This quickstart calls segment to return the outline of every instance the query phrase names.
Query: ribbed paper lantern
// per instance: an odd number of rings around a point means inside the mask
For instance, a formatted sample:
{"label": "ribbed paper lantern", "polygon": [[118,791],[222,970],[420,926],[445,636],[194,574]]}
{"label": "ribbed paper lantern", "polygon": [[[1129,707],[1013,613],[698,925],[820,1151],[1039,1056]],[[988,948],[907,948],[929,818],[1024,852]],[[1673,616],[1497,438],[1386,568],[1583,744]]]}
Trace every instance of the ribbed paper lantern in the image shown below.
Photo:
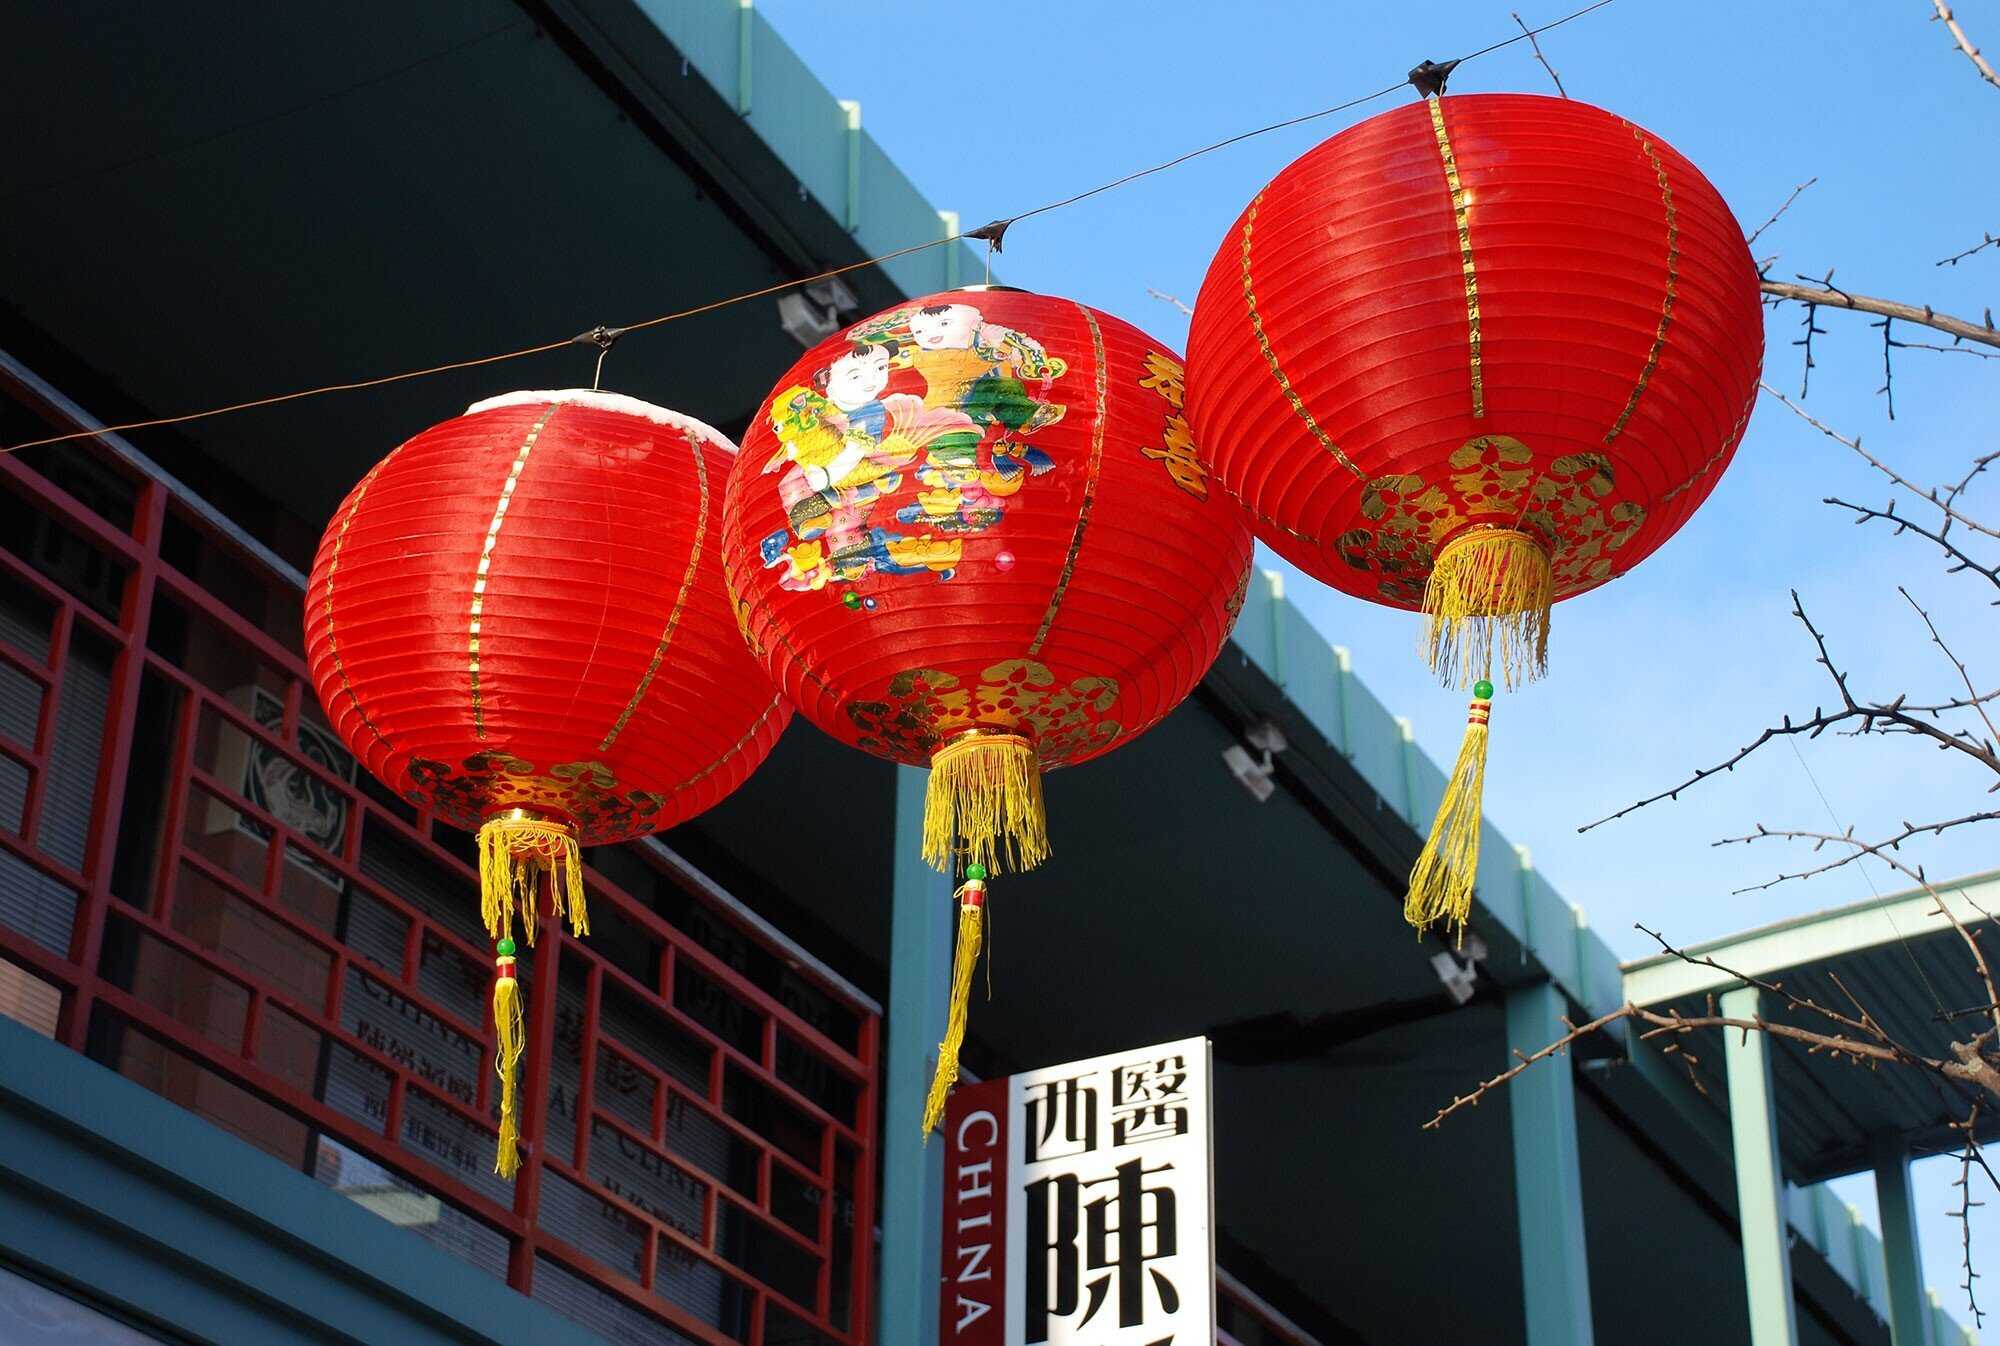
{"label": "ribbed paper lantern", "polygon": [[320,544],[305,600],[307,654],[316,691],[332,726],[370,771],[404,798],[480,835],[483,917],[498,946],[495,1016],[504,1086],[499,1171],[513,1171],[520,1022],[511,937],[515,906],[531,943],[542,877],[579,935],[587,930],[578,846],[612,843],[669,827],[700,813],[739,786],[774,746],[791,713],[739,639],[720,569],[720,500],[735,449],[726,438],[702,423],[627,397],[587,391],[523,392],[492,399],[409,440],[368,472],[335,513]]}
{"label": "ribbed paper lantern", "polygon": [[815,347],[781,382],[747,433],[724,503],[725,564],[749,642],[799,711],[835,738],[894,762],[931,767],[924,855],[937,867],[964,873],[954,1007],[933,1108],[952,1079],[987,872],[1032,867],[1048,854],[1038,773],[1107,753],[1158,722],[1194,687],[1221,648],[1248,580],[1252,542],[1240,511],[1211,485],[1182,415],[1182,365],[1171,350],[1122,321],[1067,300],[989,286],[923,297],[865,320]]}
{"label": "ribbed paper lantern", "polygon": [[1189,345],[1189,417],[1218,478],[1251,511],[1259,537],[1306,572],[1360,598],[1428,613],[1430,656],[1443,677],[1475,690],[1466,748],[1413,882],[1409,915],[1419,923],[1467,912],[1478,841],[1478,789],[1494,670],[1510,686],[1542,671],[1551,603],[1614,579],[1663,544],[1709,493],[1741,438],[1753,405],[1763,344],[1758,281],[1741,229],[1715,188],[1670,146],[1618,117],[1574,100],[1518,95],[1433,97],[1370,119],[1311,149],[1258,194],[1223,241],[1199,294]]}

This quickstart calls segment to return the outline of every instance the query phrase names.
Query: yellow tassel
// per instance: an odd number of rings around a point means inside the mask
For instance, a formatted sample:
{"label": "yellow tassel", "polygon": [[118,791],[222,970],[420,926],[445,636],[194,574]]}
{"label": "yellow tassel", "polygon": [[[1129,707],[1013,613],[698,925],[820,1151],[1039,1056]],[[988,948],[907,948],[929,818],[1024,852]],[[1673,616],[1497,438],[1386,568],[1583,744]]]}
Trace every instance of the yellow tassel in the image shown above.
{"label": "yellow tassel", "polygon": [[504,1178],[513,1178],[519,1164],[519,1129],[520,1123],[519,1068],[524,1049],[524,1023],[518,984],[514,974],[515,958],[504,954],[497,959],[497,975],[493,986],[492,1007],[496,1038],[495,1068],[501,1084],[501,1116],[494,1171]]}
{"label": "yellow tassel", "polygon": [[1478,527],[1452,538],[1438,555],[1426,584],[1422,608],[1427,617],[1425,638],[1430,665],[1446,685],[1465,685],[1475,677],[1487,677],[1497,652],[1505,684],[1510,690],[1545,673],[1553,587],[1550,559],[1540,544],[1527,533],[1510,528]]}
{"label": "yellow tassel", "polygon": [[518,909],[528,944],[534,943],[536,900],[541,875],[549,876],[552,910],[559,918],[567,914],[573,935],[589,933],[579,843],[574,827],[564,822],[543,818],[518,809],[486,820],[479,831],[482,914],[489,935],[497,939],[509,936],[514,913]]}
{"label": "yellow tassel", "polygon": [[1483,679],[1475,688],[1466,733],[1428,837],[1411,874],[1405,909],[1406,920],[1421,932],[1440,920],[1453,924],[1462,939],[1464,924],[1469,917],[1480,852],[1483,791],[1492,685]]}
{"label": "yellow tassel", "polygon": [[947,873],[960,861],[997,873],[1025,871],[1048,859],[1049,849],[1039,764],[1033,745],[1026,738],[1012,734],[976,732],[952,740],[933,755],[926,799],[923,847],[924,860]]}
{"label": "yellow tassel", "polygon": [[[945,1035],[939,1044],[937,1064],[925,1107],[922,1128],[925,1143],[941,1121],[951,1089],[959,1077],[959,1057],[966,1031],[972,977],[981,947],[984,886],[982,879],[969,877],[956,894],[960,904],[954,969]],[[984,872],[974,867],[968,871],[975,874]]]}

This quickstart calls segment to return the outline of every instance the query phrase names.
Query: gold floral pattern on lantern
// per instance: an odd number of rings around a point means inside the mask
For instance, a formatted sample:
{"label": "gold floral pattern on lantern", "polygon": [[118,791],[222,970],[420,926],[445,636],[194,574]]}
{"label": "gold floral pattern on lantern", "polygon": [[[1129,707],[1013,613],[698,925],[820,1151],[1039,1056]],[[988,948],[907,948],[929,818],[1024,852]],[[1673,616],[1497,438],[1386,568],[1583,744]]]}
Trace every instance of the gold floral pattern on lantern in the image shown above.
{"label": "gold floral pattern on lantern", "polygon": [[979,729],[1019,734],[1031,740],[1043,768],[1058,766],[1078,755],[1099,750],[1122,733],[1122,725],[1108,717],[1121,693],[1115,679],[1085,675],[1062,685],[1047,666],[1029,659],[1001,661],[984,669],[977,687],[966,687],[956,675],[933,669],[906,670],[890,680],[884,700],[852,702],[846,710],[860,732],[858,747],[915,763],[926,762],[937,747],[956,736]]}
{"label": "gold floral pattern on lantern", "polygon": [[1145,372],[1139,380],[1139,386],[1159,393],[1170,409],[1162,427],[1160,447],[1144,446],[1138,451],[1148,459],[1162,462],[1171,479],[1183,490],[1199,499],[1207,499],[1207,470],[1199,458],[1184,410],[1184,373],[1182,364],[1171,356],[1157,352],[1148,352],[1144,359]]}
{"label": "gold floral pattern on lantern", "polygon": [[1247,565],[1229,597],[1225,601],[1224,608],[1232,632],[1246,602],[1251,581],[1255,571],[1255,559]]}
{"label": "gold floral pattern on lantern", "polygon": [[1414,606],[1421,602],[1426,579],[1442,544],[1471,523],[1504,523],[1535,536],[1549,550],[1556,597],[1611,578],[1615,553],[1637,533],[1646,515],[1638,502],[1613,500],[1616,484],[1612,460],[1596,452],[1565,455],[1537,470],[1530,447],[1505,435],[1482,435],[1466,442],[1449,457],[1446,479],[1436,483],[1414,473],[1389,474],[1370,479],[1363,488],[1359,511],[1370,525],[1349,530],[1336,539],[1336,551],[1347,566],[1378,575],[1377,592],[1386,601]]}
{"label": "gold floral pattern on lantern", "polygon": [[668,798],[648,791],[620,791],[615,774],[598,761],[579,761],[556,764],[543,773],[532,763],[502,751],[471,755],[456,768],[447,763],[421,758],[413,759],[406,770],[415,787],[404,794],[409,803],[428,808],[452,824],[474,831],[497,809],[521,808],[571,820],[576,826],[583,845],[630,836],[645,819],[660,812]]}

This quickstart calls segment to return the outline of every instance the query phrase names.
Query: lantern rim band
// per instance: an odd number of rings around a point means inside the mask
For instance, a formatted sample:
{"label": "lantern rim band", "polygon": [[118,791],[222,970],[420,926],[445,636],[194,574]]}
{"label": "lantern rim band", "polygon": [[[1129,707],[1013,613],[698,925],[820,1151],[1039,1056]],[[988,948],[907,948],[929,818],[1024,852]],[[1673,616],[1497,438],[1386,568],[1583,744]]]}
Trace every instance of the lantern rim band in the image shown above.
{"label": "lantern rim band", "polygon": [[566,827],[576,831],[576,822],[559,812],[528,806],[508,806],[487,812],[481,818],[482,825],[494,823],[527,822],[543,823]]}
{"label": "lantern rim band", "polygon": [[981,727],[975,727],[955,734],[934,749],[931,756],[931,762],[934,767],[943,759],[970,749],[974,744],[981,743],[1003,745],[1010,741],[1024,746],[1032,750],[1034,746],[1033,740],[1025,734],[1012,730]]}
{"label": "lantern rim band", "polygon": [[1545,539],[1533,531],[1516,525],[1487,522],[1470,522],[1451,533],[1435,550],[1433,565],[1439,564],[1447,554],[1462,545],[1499,534],[1507,534],[1519,537],[1531,543],[1553,564],[1554,552]]}

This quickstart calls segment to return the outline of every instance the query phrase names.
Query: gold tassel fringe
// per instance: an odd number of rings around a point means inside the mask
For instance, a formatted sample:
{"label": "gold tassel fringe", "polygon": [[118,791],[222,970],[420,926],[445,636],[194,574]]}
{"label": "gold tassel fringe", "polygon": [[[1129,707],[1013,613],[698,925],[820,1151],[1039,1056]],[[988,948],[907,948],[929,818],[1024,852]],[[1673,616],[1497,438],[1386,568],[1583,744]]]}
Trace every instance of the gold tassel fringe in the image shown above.
{"label": "gold tassel fringe", "polygon": [[1405,909],[1406,920],[1421,932],[1440,920],[1453,924],[1462,939],[1464,924],[1469,917],[1480,852],[1483,789],[1488,742],[1491,683],[1481,680],[1471,704],[1466,733],[1428,837],[1411,874]]}
{"label": "gold tassel fringe", "polygon": [[1014,734],[975,732],[953,740],[933,754],[927,791],[922,854],[928,863],[949,873],[960,860],[994,873],[1027,871],[1048,858],[1049,849],[1039,763],[1032,743]]}
{"label": "gold tassel fringe", "polygon": [[504,1178],[512,1179],[519,1165],[519,1128],[520,1124],[519,1069],[524,1049],[524,1022],[518,983],[514,974],[515,957],[505,953],[496,959],[497,973],[493,988],[492,1007],[496,1038],[495,1068],[501,1084],[501,1116],[494,1171]]}
{"label": "gold tassel fringe", "polygon": [[541,875],[549,875],[552,911],[559,918],[567,914],[573,935],[581,936],[589,933],[579,842],[574,826],[516,809],[487,820],[479,830],[482,915],[490,937],[508,938],[517,907],[528,944],[535,943],[537,895]]}
{"label": "gold tassel fringe", "polygon": [[[965,1037],[972,977],[982,943],[984,884],[981,877],[969,877],[956,894],[959,904],[959,921],[952,984],[945,1035],[939,1045],[937,1063],[924,1110],[922,1131],[925,1143],[941,1121],[951,1089],[959,1078],[959,1057]],[[983,876],[983,870],[973,865],[967,872]]]}
{"label": "gold tassel fringe", "polygon": [[1510,690],[1545,673],[1553,591],[1551,562],[1541,545],[1527,533],[1511,528],[1479,527],[1450,540],[1436,558],[1424,592],[1422,609],[1427,618],[1425,641],[1430,665],[1446,685],[1465,685],[1476,677],[1487,677],[1497,652],[1504,683]]}

